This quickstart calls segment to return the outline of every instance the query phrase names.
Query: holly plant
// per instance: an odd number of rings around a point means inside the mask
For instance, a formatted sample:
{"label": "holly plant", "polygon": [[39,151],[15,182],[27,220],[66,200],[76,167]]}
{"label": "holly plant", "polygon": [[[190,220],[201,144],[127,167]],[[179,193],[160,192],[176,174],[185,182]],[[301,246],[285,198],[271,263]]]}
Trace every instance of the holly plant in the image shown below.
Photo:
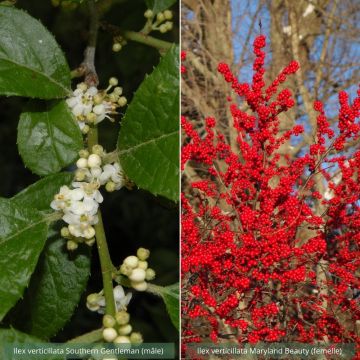
{"label": "holly plant", "polygon": [[[174,25],[176,14],[176,1],[146,0],[137,2],[143,13],[143,29],[132,30],[131,22],[111,23],[110,10],[126,6],[126,1],[84,0],[80,1],[53,1],[48,4],[52,12],[75,11],[85,16],[85,28],[80,31],[78,23],[74,21],[74,37],[85,37],[87,45],[80,51],[84,53],[83,60],[76,64],[71,71],[64,53],[52,34],[38,19],[12,2],[2,2],[0,6],[0,96],[21,98],[21,112],[17,129],[17,147],[26,171],[36,175],[36,181],[10,198],[0,198],[0,344],[12,342],[43,342],[53,338],[71,319],[77,307],[82,305],[89,317],[96,317],[97,327],[69,341],[85,343],[91,342],[138,343],[146,341],[141,330],[132,324],[131,301],[142,296],[148,297],[150,308],[154,297],[162,297],[173,325],[178,328],[178,285],[171,283],[157,285],[155,277],[163,275],[157,272],[156,258],[152,259],[153,250],[144,243],[130,254],[124,239],[117,237],[118,246],[113,249],[107,238],[106,216],[100,211],[105,202],[121,201],[130,193],[138,193],[145,203],[151,197],[162,206],[177,208],[178,194],[178,156],[179,58],[177,45],[170,41],[177,37]],[[157,64],[144,78],[134,77],[137,89],[134,94],[128,93],[121,80],[125,65],[111,66],[113,72],[120,66],[119,74],[108,76],[106,63],[96,64],[100,46],[109,64],[116,63],[118,56],[125,60],[135,43],[156,55]],[[95,292],[89,292],[87,285],[93,261],[100,263]],[[126,228],[131,222],[124,214],[115,213],[116,221]],[[118,132],[117,141],[109,145],[107,134]],[[131,67],[134,73],[143,66],[141,59]],[[6,359],[5,355],[0,345],[0,359]],[[172,270],[177,271],[178,265],[174,261]],[[168,242],[178,243],[176,236]],[[121,256],[123,261],[111,261]],[[100,32],[104,42],[99,41]]]}

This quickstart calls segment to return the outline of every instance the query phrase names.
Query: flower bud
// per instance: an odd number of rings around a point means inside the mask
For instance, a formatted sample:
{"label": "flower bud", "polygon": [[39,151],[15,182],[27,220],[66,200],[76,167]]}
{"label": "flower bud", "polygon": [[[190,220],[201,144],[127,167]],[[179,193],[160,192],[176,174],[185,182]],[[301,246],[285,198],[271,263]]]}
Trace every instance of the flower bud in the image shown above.
{"label": "flower bud", "polygon": [[103,337],[106,342],[110,342],[114,341],[117,336],[117,333],[115,329],[113,328],[105,328],[103,331]]}
{"label": "flower bud", "polygon": [[117,86],[118,84],[118,79],[114,77],[111,77],[109,80],[109,85],[113,86]]}
{"label": "flower bud", "polygon": [[138,263],[139,259],[135,256],[129,256],[124,259],[123,264],[124,264],[134,269],[138,266]]}
{"label": "flower bud", "polygon": [[137,253],[137,257],[140,259],[138,260],[142,260],[144,261],[148,259],[150,255],[150,251],[147,249],[140,247],[139,249],[138,247]]}
{"label": "flower bud", "polygon": [[103,96],[102,95],[98,93],[99,94],[96,94],[93,98],[94,103],[97,105],[101,104],[103,100]]}
{"label": "flower bud", "polygon": [[77,83],[77,88],[83,91],[84,93],[87,89],[89,87],[85,84],[87,83],[82,82],[78,84]]}
{"label": "flower bud", "polygon": [[87,303],[89,303],[91,305],[97,305],[97,303],[99,299],[99,294],[95,293],[94,293],[87,295]]}
{"label": "flower bud", "polygon": [[169,21],[166,21],[164,25],[166,26],[167,30],[168,31],[172,30],[173,26],[173,22]]}
{"label": "flower bud", "polygon": [[118,329],[119,336],[120,335],[128,335],[130,334],[132,330],[132,326],[129,324],[125,324],[127,325],[120,326]]}
{"label": "flower bud", "polygon": [[66,246],[67,246],[67,250],[72,251],[76,250],[78,248],[78,244],[75,242],[71,240],[68,240]]}
{"label": "flower bud", "polygon": [[79,151],[79,154],[80,158],[86,158],[86,160],[89,156],[89,151],[87,149],[83,149]]}
{"label": "flower bud", "polygon": [[122,87],[118,87],[118,86],[114,88],[113,92],[118,95],[120,96],[122,94],[123,90],[123,89]]}
{"label": "flower bud", "polygon": [[138,344],[142,343],[143,342],[143,338],[141,334],[142,333],[137,332],[133,332],[132,334],[131,332],[130,339],[131,343]]}
{"label": "flower bud", "polygon": [[114,43],[112,47],[112,49],[114,52],[118,52],[121,51],[122,47],[123,46],[119,43]]}
{"label": "flower bud", "polygon": [[80,169],[82,169],[87,168],[88,164],[88,160],[85,158],[79,158],[76,163],[76,166]]}
{"label": "flower bud", "polygon": [[97,118],[96,114],[92,113],[94,112],[90,112],[86,115],[86,119],[88,123],[93,123],[95,122]]}
{"label": "flower bud", "polygon": [[160,25],[159,29],[160,33],[166,33],[168,30],[167,26],[165,25],[167,24],[163,24],[161,25]]}
{"label": "flower bud", "polygon": [[93,238],[92,238],[85,240],[85,244],[89,246],[92,246],[95,242],[96,240],[94,236]]}
{"label": "flower bud", "polygon": [[68,227],[62,227],[60,232],[62,237],[67,238],[69,238],[70,237],[70,233]]}
{"label": "flower bud", "polygon": [[118,103],[120,107],[124,107],[127,103],[127,101],[126,97],[122,96],[121,96],[118,101]]}
{"label": "flower bud", "polygon": [[95,235],[95,230],[92,226],[88,226],[84,231],[84,236],[86,239],[90,239],[94,237]]}
{"label": "flower bud", "polygon": [[88,125],[86,125],[82,128],[81,132],[84,134],[87,134],[89,132],[90,128]]}
{"label": "flower bud", "polygon": [[162,13],[164,14],[164,18],[167,20],[171,20],[173,18],[173,14],[172,11],[168,10],[166,10]]}
{"label": "flower bud", "polygon": [[133,269],[129,266],[125,264],[122,264],[119,269],[120,273],[126,276],[129,276],[132,272]]}
{"label": "flower bud", "polygon": [[97,154],[91,154],[88,159],[88,166],[91,168],[95,168],[100,166],[102,161],[101,160],[100,156]]}
{"label": "flower bud", "polygon": [[145,280],[146,275],[145,270],[144,270],[140,268],[135,268],[129,276],[129,279],[132,281],[137,282],[141,282]]}
{"label": "flower bud", "polygon": [[92,153],[101,156],[104,154],[104,149],[101,145],[97,144],[93,146],[92,149]]}
{"label": "flower bud", "polygon": [[133,288],[138,291],[146,291],[148,286],[148,285],[145,281],[139,282],[135,282],[131,281],[131,284],[132,288]]}
{"label": "flower bud", "polygon": [[130,342],[130,341],[129,337],[125,336],[119,336],[114,339],[114,343],[123,344],[127,343],[128,345]]}
{"label": "flower bud", "polygon": [[108,98],[110,102],[114,103],[118,101],[119,96],[117,94],[113,93],[111,93]]}
{"label": "flower bud", "polygon": [[150,281],[154,279],[156,275],[155,271],[151,268],[147,268],[149,269],[146,269],[145,273],[146,273],[145,279],[148,281]]}
{"label": "flower bud", "polygon": [[130,314],[123,310],[118,312],[115,315],[116,322],[120,325],[125,325],[129,323],[130,319]]}
{"label": "flower bud", "polygon": [[81,182],[85,180],[86,176],[86,171],[83,171],[86,169],[78,169],[75,171],[75,175],[74,177],[76,181],[80,181]]}
{"label": "flower bud", "polygon": [[105,315],[104,316],[102,322],[104,327],[107,328],[113,328],[116,324],[116,322],[113,316],[107,314]]}
{"label": "flower bud", "polygon": [[154,15],[152,10],[151,9],[147,9],[144,14],[144,17],[148,19],[152,18]]}
{"label": "flower bud", "polygon": [[106,191],[111,192],[115,191],[116,189],[116,184],[114,182],[110,181],[106,183],[105,187]]}
{"label": "flower bud", "polygon": [[138,268],[145,270],[148,268],[148,262],[146,261],[139,260]]}
{"label": "flower bud", "polygon": [[157,22],[160,23],[164,21],[165,19],[165,17],[163,13],[161,12],[160,11],[157,15]]}

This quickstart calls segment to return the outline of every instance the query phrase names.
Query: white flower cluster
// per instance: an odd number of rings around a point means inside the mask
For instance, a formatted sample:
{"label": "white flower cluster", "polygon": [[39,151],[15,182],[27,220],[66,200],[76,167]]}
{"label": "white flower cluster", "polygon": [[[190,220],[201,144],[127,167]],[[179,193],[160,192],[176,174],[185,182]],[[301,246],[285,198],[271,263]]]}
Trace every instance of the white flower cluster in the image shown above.
{"label": "white flower cluster", "polygon": [[131,287],[138,291],[146,291],[149,284],[145,281],[150,281],[154,279],[156,275],[154,269],[148,268],[148,264],[147,260],[150,254],[149,250],[140,247],[137,251],[137,256],[129,256],[125,258],[119,270],[121,274],[127,276],[130,281]]}
{"label": "white flower cluster", "polygon": [[[74,91],[72,96],[66,100],[66,101],[77,121],[81,130],[85,135],[89,130],[91,125],[95,125],[107,118],[112,120],[111,116],[116,114],[116,108],[126,106],[127,100],[122,94],[122,88],[117,86],[118,82],[117,78],[110,78],[108,88],[100,92],[95,86],[89,87],[84,83],[77,84],[77,89]],[[108,92],[113,89],[111,93]]]}
{"label": "white flower cluster", "polygon": [[75,179],[78,181],[83,181],[94,184],[98,187],[105,185],[106,190],[110,192],[121,189],[125,185],[126,181],[122,168],[118,162],[103,164],[103,160],[106,154],[102,146],[100,145],[94,145],[91,154],[86,149],[79,152],[80,157],[76,164],[78,168],[75,173]]}
{"label": "white flower cluster", "polygon": [[104,184],[107,191],[113,191],[122,188],[125,184],[125,178],[119,163],[108,164],[102,165],[102,159],[105,154],[104,149],[99,145],[95,145],[92,149],[91,155],[88,150],[80,150],[80,157],[76,163],[77,167],[75,174],[75,180],[71,185],[71,189],[67,186],[62,186],[59,193],[55,195],[54,199],[50,205],[54,210],[63,211],[62,219],[69,225],[61,230],[62,236],[69,239],[67,244],[68,250],[75,250],[80,242],[85,241],[89,246],[94,243],[95,230],[93,226],[98,222],[97,214],[99,205],[104,200],[99,190],[100,186]]}
{"label": "white flower cluster", "polygon": [[[117,285],[113,290],[116,309],[115,317],[108,315],[104,315],[103,320],[103,327],[104,325],[103,336],[104,340],[108,342],[121,343],[140,343],[143,341],[141,333],[132,332],[132,327],[129,323],[130,319],[130,315],[127,311],[127,307],[132,297],[132,293],[125,294],[123,287],[121,285]],[[105,298],[102,291],[88,295],[86,305],[89,310],[96,311],[101,314],[105,314]]]}
{"label": "white flower cluster", "polygon": [[[88,295],[86,305],[89,310],[99,312],[97,313],[104,314],[105,312],[105,298],[103,294],[103,290],[98,293],[95,293]],[[129,303],[132,297],[132,293],[125,294],[123,287],[121,285],[117,285],[113,290],[114,298],[117,311],[126,310]]]}
{"label": "white flower cluster", "polygon": [[[50,205],[54,210],[59,210],[63,212],[63,216],[62,219],[69,224],[68,229],[69,234],[73,235],[73,236],[87,239],[91,239],[95,236],[95,231],[92,225],[96,224],[98,220],[97,216],[98,204],[102,202],[103,198],[101,194],[93,184],[74,182],[72,183],[73,189],[71,189],[65,185],[60,188],[60,192],[56,195]],[[69,236],[63,228],[61,234],[65,237]]]}

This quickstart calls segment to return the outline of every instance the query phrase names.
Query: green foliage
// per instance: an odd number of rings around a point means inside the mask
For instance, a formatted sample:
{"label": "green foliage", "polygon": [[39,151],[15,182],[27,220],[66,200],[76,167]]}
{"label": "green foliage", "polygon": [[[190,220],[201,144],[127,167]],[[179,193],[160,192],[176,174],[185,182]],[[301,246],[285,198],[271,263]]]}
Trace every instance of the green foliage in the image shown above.
{"label": "green foliage", "polygon": [[60,237],[58,228],[52,228],[49,233],[47,244],[40,258],[24,298],[15,308],[15,322],[12,323],[19,329],[25,331],[30,334],[44,338],[49,338],[56,334],[66,323],[70,318],[80,300],[81,295],[85,289],[90,271],[90,248],[85,245],[81,246],[75,253],[69,253],[66,248],[66,241]]}
{"label": "green foliage", "polygon": [[22,295],[25,288],[28,284],[46,240],[48,226],[45,219],[40,213],[33,209],[18,205],[7,199],[0,199],[0,251],[1,255],[0,290],[0,320],[3,319],[4,315],[10,310]]}
{"label": "green foliage", "polygon": [[[84,147],[83,137],[63,98],[71,94],[69,69],[63,53],[54,38],[42,24],[26,12],[13,7],[4,6],[8,1],[0,3],[0,91],[3,121],[0,132],[5,154],[1,160],[5,180],[0,193],[10,196],[38,178],[24,169],[15,147],[16,120],[19,109],[23,109],[17,129],[18,150],[26,167],[36,174],[44,177],[9,199],[0,199],[0,320],[4,326],[13,326],[17,329],[0,329],[0,359],[13,359],[3,352],[3,343],[32,343],[51,339],[60,342],[79,335],[85,330],[100,327],[99,317],[91,315],[84,306],[77,307],[84,292],[98,291],[102,286],[97,277],[101,270],[96,262],[92,264],[95,274],[87,284],[90,271],[90,248],[82,244],[74,253],[66,250],[66,241],[60,237],[60,224],[48,224],[61,218],[61,214],[53,213],[49,204],[62,185],[71,185],[74,173],[58,173],[77,159],[79,150]],[[118,151],[127,175],[141,188],[176,201],[178,197],[178,108],[179,101],[178,49],[174,48],[166,54],[152,74],[145,79],[129,108],[122,126]],[[107,235],[113,264],[121,263],[125,254],[136,245],[163,248],[173,247],[177,252],[177,212],[173,203],[166,209],[154,197],[146,196],[141,192],[129,192],[125,189],[112,196],[116,200],[101,206],[108,225],[111,229],[111,218],[122,231],[110,231]],[[78,11],[64,11],[53,7],[60,1],[33,2],[19,0],[16,5],[24,8],[37,18],[44,19],[68,53],[69,62],[74,67],[79,65],[86,47],[89,17],[87,4],[76,6],[87,0],[73,0],[63,1],[62,10],[76,8]],[[146,73],[158,62],[159,53],[155,50],[131,42],[126,47],[126,53],[110,61],[112,36],[105,32],[99,32],[96,66],[102,84],[110,76],[117,76],[129,100]],[[126,29],[140,28],[143,24],[144,3],[140,0],[132,2],[120,0],[112,3],[113,11],[103,14],[103,20]],[[163,319],[167,321],[169,331],[156,332],[158,317],[151,323],[134,310],[134,322],[141,318],[149,330],[147,334],[139,327],[145,338],[173,340],[176,336],[159,296],[156,304],[150,304],[149,309],[162,312]],[[100,125],[102,145],[110,151],[118,134],[108,121]],[[163,298],[173,322],[177,323],[174,307],[179,298],[175,289],[164,288]],[[177,259],[175,255],[166,271],[161,264],[158,271],[168,277],[166,283],[177,281],[177,270],[172,267]],[[146,216],[141,216],[142,225],[140,230],[136,216],[127,221],[136,197],[139,202],[136,213],[142,208]],[[149,1],[154,12],[163,11],[176,1]],[[117,196],[126,204],[126,198],[131,202],[124,207],[124,215],[114,211]],[[136,230],[125,243],[123,235],[132,232],[128,223],[132,221]],[[24,109],[25,100],[21,97],[52,101],[31,100]],[[167,40],[176,35],[175,31],[166,35]],[[144,234],[143,238],[136,237],[139,231]],[[86,35],[74,37],[73,33]],[[165,200],[167,207],[171,201]]]}
{"label": "green foliage", "polygon": [[12,95],[46,99],[61,98],[69,94],[70,88],[70,72],[64,56],[61,50],[53,37],[40,22],[30,16],[25,12],[12,7],[4,6],[0,6],[0,95]]}
{"label": "green foliage", "polygon": [[155,14],[162,11],[167,9],[171,7],[172,5],[176,3],[176,0],[145,0],[146,6],[147,4],[148,9],[151,9]]}
{"label": "green foliage", "polygon": [[127,110],[123,120],[118,142],[118,151],[121,164],[127,176],[141,188],[147,190],[156,195],[161,195],[174,201],[178,201],[179,151],[179,92],[178,47],[173,46],[166,54],[150,76],[146,78],[140,86]]}
{"label": "green foliage", "polygon": [[72,163],[78,156],[78,152],[83,146],[82,136],[79,127],[75,122],[71,113],[65,101],[61,101],[50,103],[34,103],[33,101],[21,115],[18,127],[18,148],[25,165],[35,173],[42,176],[58,172],[64,167]]}
{"label": "green foliage", "polygon": [[5,360],[10,360],[14,359],[14,355],[10,353],[10,348],[7,349],[6,346],[10,344],[14,347],[14,344],[29,343],[27,344],[34,343],[38,343],[42,342],[42,340],[16,330],[12,328],[8,329],[0,329],[0,359]]}
{"label": "green foliage", "polygon": [[39,211],[49,211],[50,207],[49,205],[53,199],[54,195],[58,193],[59,190],[62,185],[70,185],[73,179],[73,174],[64,172],[65,173],[61,173],[50,175],[36,182],[17,194],[12,198],[12,201],[20,206],[22,206],[34,208]]}
{"label": "green foliage", "polygon": [[161,293],[161,295],[163,299],[165,304],[171,320],[175,327],[179,330],[179,315],[180,317],[179,308],[179,283],[175,283],[175,284],[165,287]]}

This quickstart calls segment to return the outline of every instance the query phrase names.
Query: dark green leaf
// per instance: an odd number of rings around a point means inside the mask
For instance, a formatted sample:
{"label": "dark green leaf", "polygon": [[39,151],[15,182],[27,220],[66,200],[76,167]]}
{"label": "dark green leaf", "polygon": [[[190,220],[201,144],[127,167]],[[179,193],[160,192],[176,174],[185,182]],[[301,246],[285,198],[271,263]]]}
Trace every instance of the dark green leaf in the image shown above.
{"label": "dark green leaf", "polygon": [[34,209],[30,209],[23,206],[14,204],[8,199],[0,199],[0,299],[0,321],[5,315],[14,305],[22,295],[25,288],[28,284],[46,240],[48,226],[45,219]]}
{"label": "dark green leaf", "polygon": [[180,317],[179,310],[179,283],[174,284],[163,288],[161,295],[164,301],[171,320],[175,327],[179,330],[179,315]]}
{"label": "dark green leaf", "polygon": [[171,7],[175,2],[176,4],[176,0],[145,0],[147,7],[152,10],[155,14],[162,11],[167,9]]}
{"label": "dark green leaf", "polygon": [[11,328],[9,329],[0,329],[0,360],[13,360],[14,358],[12,349],[15,344],[34,343],[41,343],[42,340],[21,332]]}
{"label": "dark green leaf", "polygon": [[47,99],[66,97],[70,91],[70,72],[64,56],[61,50],[53,37],[40,22],[33,18],[25,12],[12,7],[0,6],[0,95],[11,95]]}
{"label": "dark green leaf", "polygon": [[65,173],[61,173],[50,175],[42,179],[31,185],[17,194],[12,198],[13,202],[20,205],[34,208],[40,211],[45,211],[50,210],[50,204],[53,199],[54,195],[58,193],[61,186],[64,185],[70,185],[73,179],[73,174],[64,172]]}
{"label": "dark green leaf", "polygon": [[118,150],[121,164],[126,174],[136,185],[157,195],[161,195],[174,201],[178,201],[179,171],[179,92],[178,48],[173,46],[163,58],[152,74],[147,77],[140,86],[127,110],[123,120],[118,142]]}
{"label": "dark green leaf", "polygon": [[53,228],[49,233],[47,244],[40,258],[35,271],[31,279],[29,287],[25,293],[24,299],[16,306],[13,313],[12,322],[17,328],[30,334],[44,338],[49,338],[56,334],[67,322],[72,315],[86,286],[90,270],[90,248],[85,245],[79,247],[79,249],[70,254],[66,247],[66,241],[59,236],[59,229]]}
{"label": "dark green leaf", "polygon": [[83,140],[80,130],[73,117],[65,101],[62,101],[50,104],[31,103],[21,115],[18,127],[18,137],[17,139],[19,152],[26,166],[30,168],[33,172],[41,176],[59,172],[61,169],[70,164],[78,157],[78,152],[83,146]]}

